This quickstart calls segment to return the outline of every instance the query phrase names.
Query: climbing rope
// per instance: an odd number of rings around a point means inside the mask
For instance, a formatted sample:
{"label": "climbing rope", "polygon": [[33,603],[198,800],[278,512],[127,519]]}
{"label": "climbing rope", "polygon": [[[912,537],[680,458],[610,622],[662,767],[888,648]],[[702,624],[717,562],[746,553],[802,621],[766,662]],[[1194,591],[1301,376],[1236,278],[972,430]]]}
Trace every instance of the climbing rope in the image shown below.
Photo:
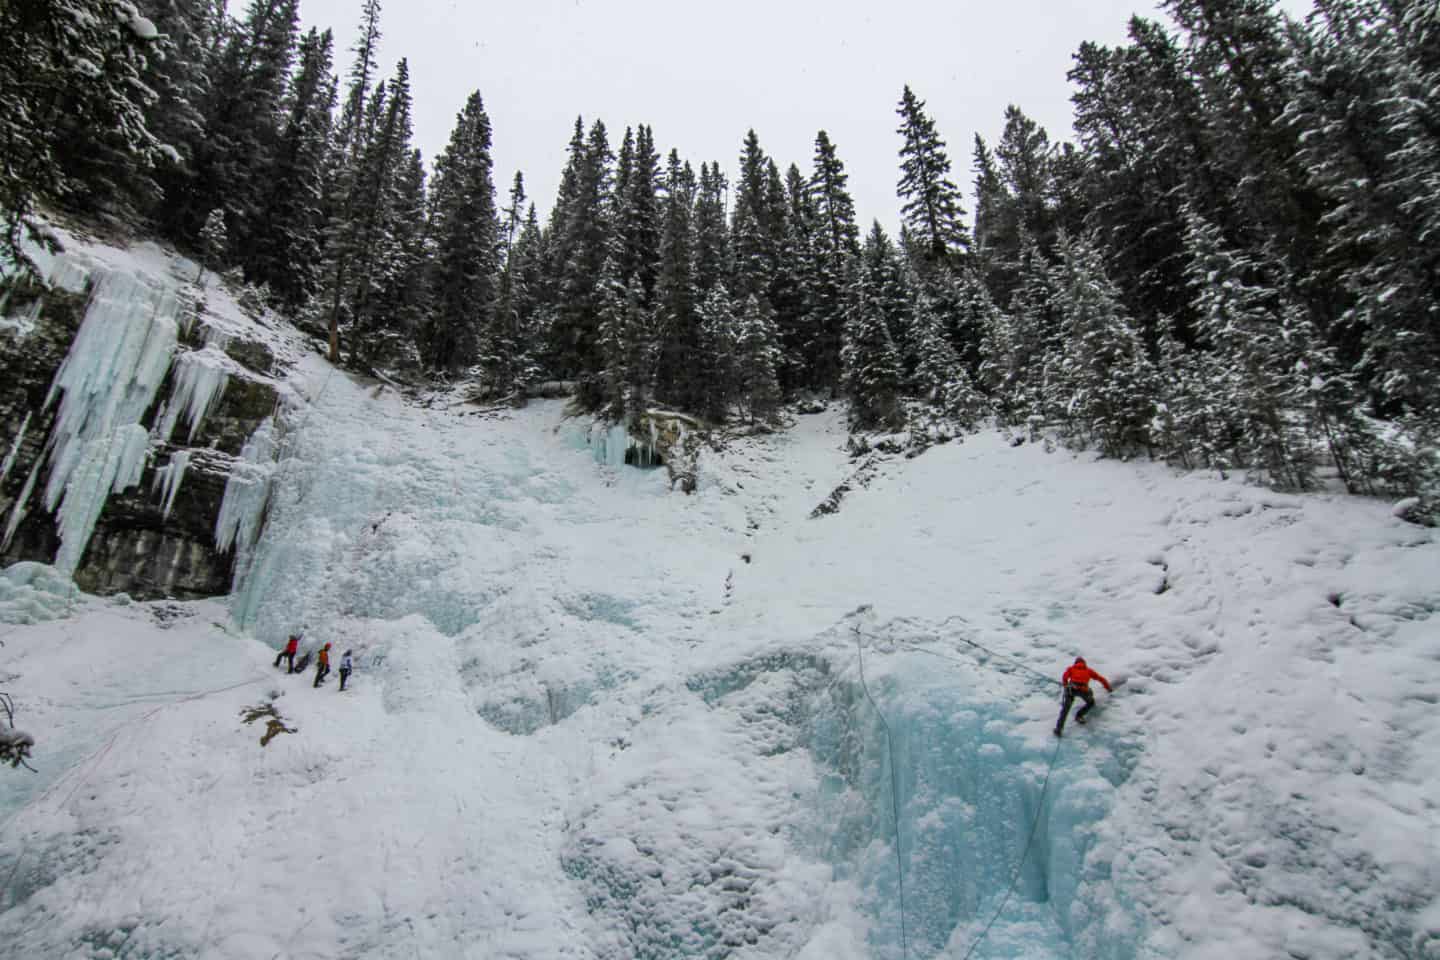
{"label": "climbing rope", "polygon": [[908,957],[908,938],[906,924],[906,911],[903,858],[901,847],[899,794],[893,740],[888,722],[870,692],[865,679],[861,633],[857,621],[855,628],[860,681],[866,697],[874,709],[882,725],[886,737],[890,772],[899,897],[902,956]]}
{"label": "climbing rope", "polygon": [[1061,741],[1058,737],[1051,756],[1025,846],[1006,894],[985,927],[961,959],[968,960],[987,936],[1010,900],[1018,883],[1038,829],[1039,820],[1043,812],[1049,783],[1058,757]]}
{"label": "climbing rope", "polygon": [[[899,886],[902,949],[908,957],[908,941],[905,918],[906,910],[903,861],[900,845],[900,823],[898,782],[894,760],[895,754],[889,724],[869,690],[864,676],[862,633],[858,621],[854,627],[861,685],[867,699],[875,710],[884,730],[889,751],[892,800],[895,820],[895,841]],[[1005,895],[983,929],[964,954],[961,960],[968,960],[986,938],[1013,897],[1033,845],[1048,794],[1048,788],[1057,762],[1062,740],[1057,738],[1046,771],[1025,844]],[[1007,661],[1047,683],[1059,686],[1059,682],[1011,657],[964,637],[956,638],[996,658]],[[967,661],[902,641],[891,641],[901,648],[937,657],[968,667],[973,666]],[[888,639],[870,634],[871,639]]]}

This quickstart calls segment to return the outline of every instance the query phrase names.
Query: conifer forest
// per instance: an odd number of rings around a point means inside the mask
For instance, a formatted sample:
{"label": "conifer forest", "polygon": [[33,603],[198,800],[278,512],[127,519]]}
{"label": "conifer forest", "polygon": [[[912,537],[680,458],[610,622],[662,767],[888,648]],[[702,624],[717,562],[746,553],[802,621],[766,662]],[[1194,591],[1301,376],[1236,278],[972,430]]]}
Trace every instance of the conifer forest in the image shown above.
{"label": "conifer forest", "polygon": [[1164,0],[1156,16],[1133,18],[1123,45],[1081,44],[1070,66],[1075,142],[1059,142],[1013,105],[996,142],[957,143],[937,129],[921,90],[895,91],[896,190],[904,208],[898,230],[858,222],[840,144],[818,130],[811,157],[772,157],[754,132],[737,131],[733,183],[717,158],[689,158],[648,124],[576,117],[557,196],[532,199],[522,174],[498,183],[483,92],[470,94],[439,157],[425,158],[413,147],[408,63],[383,58],[380,0],[365,0],[359,36],[300,30],[298,0],[252,0],[228,13],[222,0],[4,0],[0,7],[0,256],[17,263],[53,240],[47,221],[75,217],[101,230],[160,237],[323,340],[333,363],[411,383],[466,382],[476,397],[504,404],[562,384],[582,408],[621,422],[658,406],[719,424],[765,425],[789,404],[844,396],[856,431],[886,433],[910,426],[955,435],[988,421],[1115,457],[1147,456],[1183,467],[1240,471],[1283,489],[1312,489],[1323,468],[1356,493],[1412,498],[1416,516],[1436,516],[1440,427],[1440,0],[1322,0],[1299,22],[1262,0]]}

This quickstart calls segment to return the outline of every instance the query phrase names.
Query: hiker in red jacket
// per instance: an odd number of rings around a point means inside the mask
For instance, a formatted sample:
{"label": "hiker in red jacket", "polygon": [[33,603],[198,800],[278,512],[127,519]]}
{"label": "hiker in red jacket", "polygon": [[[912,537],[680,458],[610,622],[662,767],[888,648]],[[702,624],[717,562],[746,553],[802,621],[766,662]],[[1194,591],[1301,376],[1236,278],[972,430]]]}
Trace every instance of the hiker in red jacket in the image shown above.
{"label": "hiker in red jacket", "polygon": [[1061,681],[1063,689],[1062,707],[1054,732],[1055,736],[1062,736],[1065,723],[1074,700],[1078,697],[1086,703],[1075,715],[1076,723],[1085,724],[1086,715],[1095,705],[1095,699],[1089,685],[1092,680],[1098,681],[1109,693],[1113,692],[1111,685],[1106,678],[1088,667],[1084,658],[1077,658],[1072,666],[1065,670]]}
{"label": "hiker in red jacket", "polygon": [[277,656],[274,662],[274,667],[279,668],[282,659],[286,659],[288,663],[287,673],[295,673],[294,659],[298,649],[299,635],[290,635],[286,646]]}

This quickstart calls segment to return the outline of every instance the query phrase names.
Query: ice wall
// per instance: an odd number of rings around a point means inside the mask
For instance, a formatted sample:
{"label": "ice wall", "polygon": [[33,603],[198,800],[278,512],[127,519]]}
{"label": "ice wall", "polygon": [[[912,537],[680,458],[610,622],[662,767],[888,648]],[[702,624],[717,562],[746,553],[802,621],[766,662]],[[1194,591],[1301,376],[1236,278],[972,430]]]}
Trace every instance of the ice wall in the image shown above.
{"label": "ice wall", "polygon": [[67,573],[74,573],[108,495],[139,483],[149,448],[149,432],[139,424],[163,382],[175,350],[181,302],[174,286],[136,272],[97,269],[91,297],[82,326],[53,382],[45,405],[60,404],[49,441],[48,476],[44,494],[45,508],[56,514],[61,542],[54,566]]}
{"label": "ice wall", "polygon": [[970,956],[977,958],[1082,957],[1127,960],[1135,956],[1138,932],[1117,933],[1131,913],[1123,894],[1110,886],[1108,865],[1092,854],[1096,827],[1107,814],[1120,772],[1113,758],[1077,737],[1058,743],[1006,699],[928,657],[912,653],[887,655],[871,649],[868,679],[873,705],[860,684],[857,664],[851,661],[814,712],[813,749],[828,774],[820,786],[813,841],[835,867],[837,878],[858,883],[870,921],[870,947],[875,957],[902,958],[900,870],[903,866],[904,937],[911,957]]}
{"label": "ice wall", "polygon": [[[217,340],[201,350],[185,350],[179,343],[180,329],[194,319],[194,299],[185,263],[174,264],[162,255],[118,256],[114,264],[82,252],[52,254],[35,250],[36,263],[47,285],[74,293],[90,291],[83,319],[51,383],[42,411],[54,414],[42,456],[30,467],[20,495],[0,525],[0,549],[8,547],[33,504],[30,497],[40,485],[40,503],[54,516],[60,543],[53,564],[65,574],[75,573],[109,497],[138,486],[157,449],[169,444],[183,424],[190,429],[184,441],[191,443],[222,397],[235,365]],[[158,470],[153,487],[168,517],[189,466],[189,455],[179,450]],[[42,420],[31,410],[0,466],[0,480],[10,474],[25,436]],[[11,335],[24,338],[33,330],[46,299],[34,299],[24,316],[10,318]],[[146,426],[168,379],[172,387],[153,413],[154,431]]]}

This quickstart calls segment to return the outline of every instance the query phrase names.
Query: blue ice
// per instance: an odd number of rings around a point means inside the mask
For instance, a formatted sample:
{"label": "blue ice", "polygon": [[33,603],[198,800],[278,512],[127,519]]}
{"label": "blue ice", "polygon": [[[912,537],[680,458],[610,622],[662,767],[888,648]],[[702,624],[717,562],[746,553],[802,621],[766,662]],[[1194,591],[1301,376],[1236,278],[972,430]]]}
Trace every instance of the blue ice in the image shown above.
{"label": "blue ice", "polygon": [[930,957],[1016,958],[1088,958],[1133,960],[1139,939],[1129,920],[1123,892],[1112,889],[1108,864],[1094,848],[1097,827],[1110,808],[1118,766],[1101,745],[1085,738],[1099,734],[1093,726],[1055,742],[1047,725],[1019,715],[1012,701],[967,688],[964,671],[938,672],[932,659],[902,655],[868,678],[872,704],[852,666],[814,719],[814,750],[828,776],[822,786],[816,820],[818,841],[839,878],[859,884],[870,919],[870,952],[876,958]]}

